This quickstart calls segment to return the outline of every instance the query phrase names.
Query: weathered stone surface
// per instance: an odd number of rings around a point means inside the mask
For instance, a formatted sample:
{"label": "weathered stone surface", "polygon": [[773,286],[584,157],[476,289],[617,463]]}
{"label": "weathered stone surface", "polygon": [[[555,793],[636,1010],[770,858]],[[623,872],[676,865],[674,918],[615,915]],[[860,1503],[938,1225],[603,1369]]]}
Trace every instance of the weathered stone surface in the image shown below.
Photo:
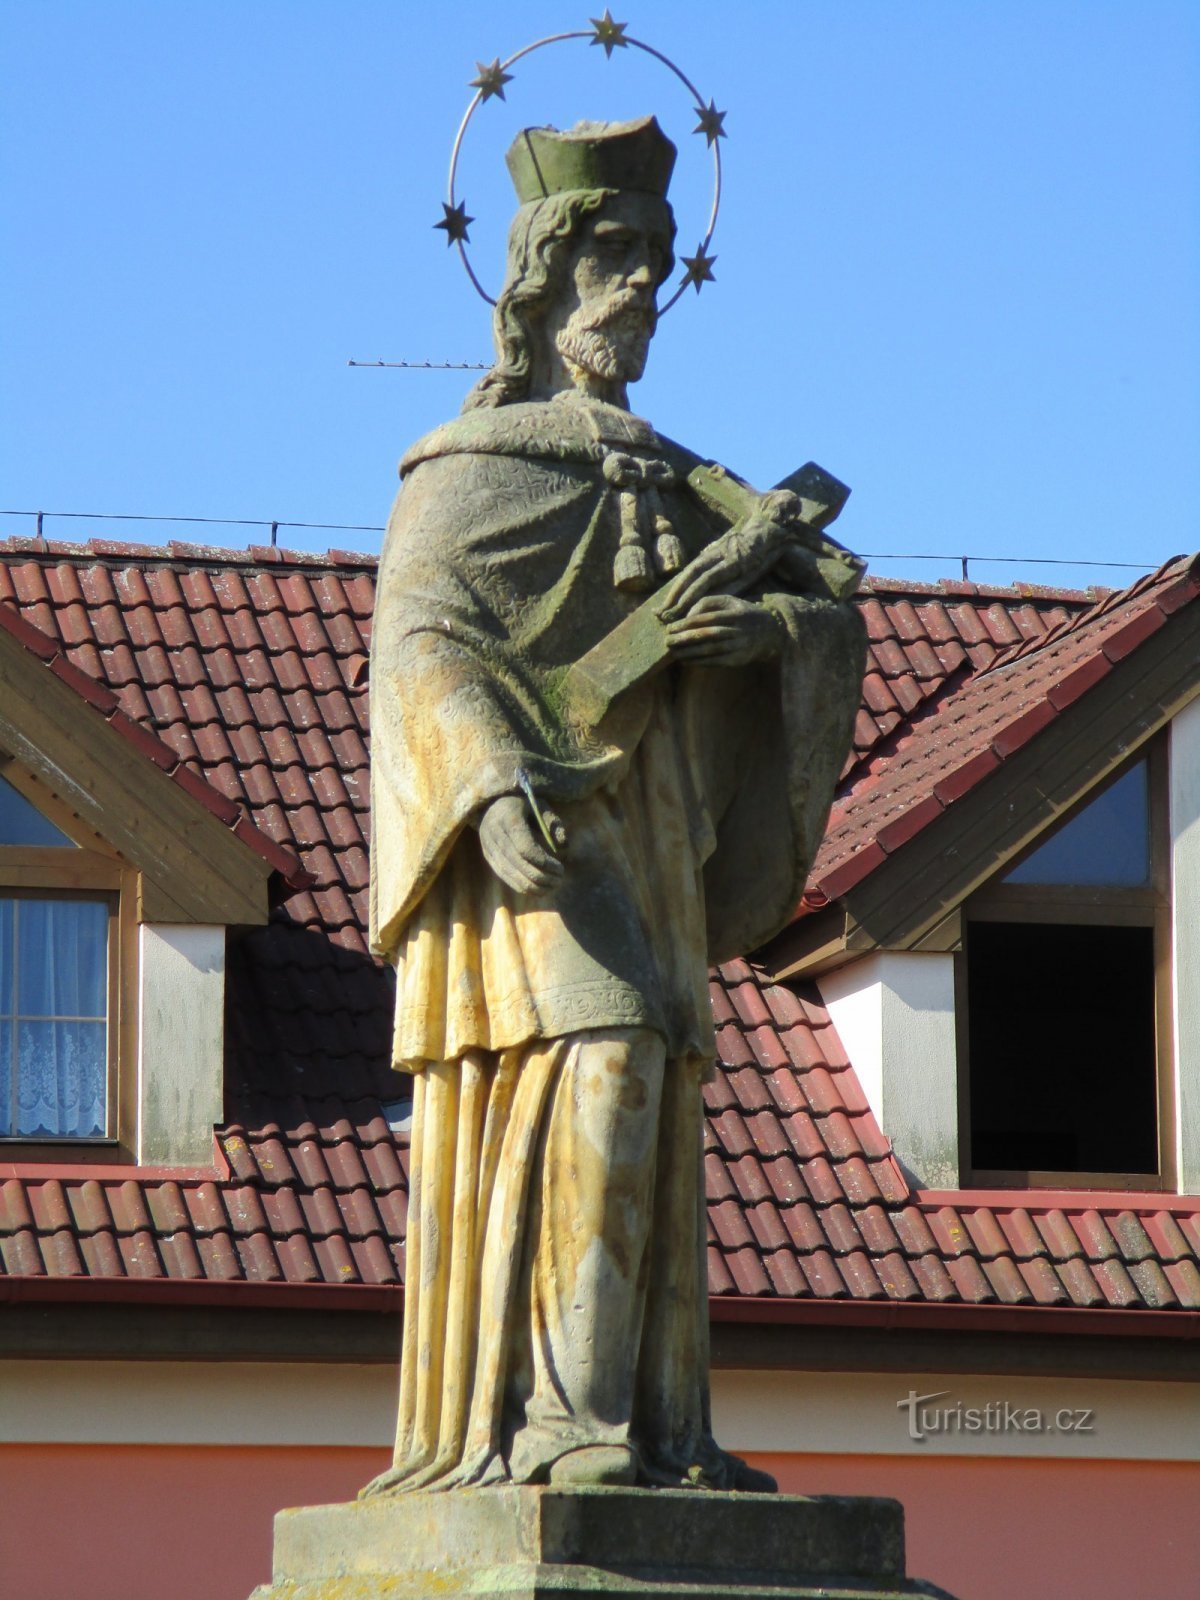
{"label": "weathered stone surface", "polygon": [[[371,944],[398,975],[392,1064],[415,1075],[400,1401],[393,1464],[370,1486],[376,1495],[499,1484],[662,1485],[756,1492],[769,1486],[712,1438],[702,1205],[701,1086],[715,1052],[706,968],[772,938],[794,915],[850,739],[863,663],[862,625],[848,597],[862,565],[824,535],[847,490],[813,465],[765,496],[660,434],[627,408],[655,330],[655,293],[671,270],[673,221],[663,193],[674,152],[652,120],[521,133],[514,153],[521,172],[537,147],[537,185],[513,223],[506,282],[496,306],[497,362],[451,420],[409,450],[381,559],[372,640]],[[579,188],[581,171],[615,173],[614,182]]]}
{"label": "weathered stone surface", "polygon": [[276,1520],[274,1581],[251,1600],[431,1600],[435,1596],[529,1596],[581,1594],[687,1600],[861,1600],[943,1593],[904,1577],[903,1508],[892,1500],[842,1497],[806,1497],[606,1488],[582,1490],[506,1486],[491,1489],[429,1493],[283,1511]]}

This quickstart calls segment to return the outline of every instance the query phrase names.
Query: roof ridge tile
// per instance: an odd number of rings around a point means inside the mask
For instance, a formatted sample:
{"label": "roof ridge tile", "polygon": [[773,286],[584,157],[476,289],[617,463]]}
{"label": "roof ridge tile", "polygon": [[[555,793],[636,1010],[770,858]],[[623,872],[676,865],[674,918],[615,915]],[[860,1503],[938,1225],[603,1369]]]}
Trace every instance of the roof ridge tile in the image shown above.
{"label": "roof ridge tile", "polygon": [[943,597],[1035,599],[1048,602],[1087,600],[1090,591],[1074,588],[1017,583],[1007,586],[977,584],[973,582],[946,578],[924,582],[869,573],[863,580],[862,591],[872,594],[916,595],[920,598],[939,598]]}

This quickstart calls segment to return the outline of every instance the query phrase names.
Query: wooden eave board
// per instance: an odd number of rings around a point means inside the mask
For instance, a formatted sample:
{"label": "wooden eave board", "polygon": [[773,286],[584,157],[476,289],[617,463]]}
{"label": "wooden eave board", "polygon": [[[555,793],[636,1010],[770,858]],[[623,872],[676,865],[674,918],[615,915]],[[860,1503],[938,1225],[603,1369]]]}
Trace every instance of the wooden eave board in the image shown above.
{"label": "wooden eave board", "polygon": [[214,924],[262,924],[268,918],[266,886],[272,867],[237,838],[230,829],[110,728],[103,715],[52,673],[18,641],[0,629],[0,744],[39,778],[141,873],[141,920]]}

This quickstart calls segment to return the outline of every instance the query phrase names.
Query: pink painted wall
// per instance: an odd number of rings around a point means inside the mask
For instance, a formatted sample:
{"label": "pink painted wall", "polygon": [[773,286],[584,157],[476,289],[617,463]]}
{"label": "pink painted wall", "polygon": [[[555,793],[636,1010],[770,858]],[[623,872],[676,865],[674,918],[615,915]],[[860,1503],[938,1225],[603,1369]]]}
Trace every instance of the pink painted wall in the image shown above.
{"label": "pink painted wall", "polygon": [[[24,1445],[0,1447],[0,1589],[29,1600],[246,1600],[252,1586],[270,1576],[271,1517],[284,1506],[348,1499],[387,1462],[380,1449]],[[1182,1600],[1200,1592],[1200,1467],[1182,1463],[1078,1462],[853,1456],[756,1455],[750,1459],[774,1472],[788,1492],[892,1495],[906,1503],[910,1571],[941,1584],[963,1600],[1128,1600],[1150,1594]]]}
{"label": "pink painted wall", "polygon": [[270,1578],[273,1515],[286,1506],[346,1500],[389,1463],[387,1450],[343,1448],[17,1445],[0,1447],[0,1594],[22,1600],[246,1600],[253,1586]]}
{"label": "pink painted wall", "polygon": [[1168,1462],[1084,1461],[931,1457],[759,1455],[751,1459],[773,1472],[786,1492],[885,1495],[900,1499],[905,1507],[909,1573],[937,1583],[962,1600],[1150,1600],[1191,1600],[1200,1593],[1200,1464]]}

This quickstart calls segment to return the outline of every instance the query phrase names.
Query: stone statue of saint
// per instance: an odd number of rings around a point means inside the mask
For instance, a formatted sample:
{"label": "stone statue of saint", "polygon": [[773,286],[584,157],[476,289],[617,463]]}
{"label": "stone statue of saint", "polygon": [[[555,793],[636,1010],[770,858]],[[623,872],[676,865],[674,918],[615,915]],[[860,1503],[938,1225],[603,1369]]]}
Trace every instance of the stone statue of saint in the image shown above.
{"label": "stone statue of saint", "polygon": [[[504,1482],[774,1488],[772,1481],[717,1447],[710,1426],[701,1092],[715,1056],[706,967],[772,937],[794,913],[847,747],[862,673],[862,628],[852,606],[815,586],[795,543],[794,496],[745,494],[748,513],[730,522],[688,480],[702,462],[627,410],[627,386],[641,376],[656,323],[656,293],[673,267],[674,220],[665,195],[676,152],[652,117],[629,123],[525,130],[508,155],[521,205],[510,232],[506,281],[494,313],[497,360],[455,418],[409,450],[380,565],[372,651],[372,943],[397,971],[393,1065],[414,1076],[410,1206],[399,1420],[394,1465],[369,1492]],[[610,690],[598,703],[581,692],[584,662],[599,659]],[[710,374],[714,405],[732,402]]]}

